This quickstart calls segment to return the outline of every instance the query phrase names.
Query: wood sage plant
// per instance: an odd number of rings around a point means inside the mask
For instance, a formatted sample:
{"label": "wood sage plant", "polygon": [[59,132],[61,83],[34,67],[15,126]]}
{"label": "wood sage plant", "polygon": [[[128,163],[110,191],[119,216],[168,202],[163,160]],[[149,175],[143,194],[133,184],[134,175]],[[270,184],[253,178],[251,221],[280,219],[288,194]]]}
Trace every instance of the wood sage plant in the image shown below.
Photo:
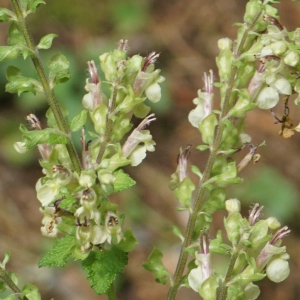
{"label": "wood sage plant", "polygon": [[[155,143],[147,127],[156,119],[145,102],[146,98],[155,103],[161,99],[160,84],[164,79],[154,64],[159,55],[153,52],[146,57],[136,55],[129,57],[127,53],[127,41],[121,40],[116,49],[100,55],[99,62],[88,61],[89,74],[84,87],[87,93],[82,98],[83,109],[72,120],[68,120],[68,111],[60,106],[54,92],[54,87],[70,79],[69,62],[63,54],[56,54],[49,60],[46,71],[40,58],[39,51],[50,48],[56,35],[51,33],[43,37],[38,44],[34,44],[26,18],[41,4],[46,4],[43,0],[11,0],[13,10],[0,8],[0,21],[9,22],[8,45],[0,47],[0,61],[11,60],[21,55],[26,59],[31,59],[38,75],[38,79],[24,77],[20,68],[9,66],[6,71],[7,80],[6,91],[11,93],[42,92],[50,106],[46,114],[47,125],[42,125],[37,116],[29,113],[27,117],[30,126],[21,125],[22,141],[15,143],[15,149],[21,153],[37,147],[41,156],[40,163],[43,175],[36,184],[37,198],[41,204],[42,222],[41,233],[55,240],[53,248],[40,259],[39,267],[62,267],[72,260],[80,261],[92,288],[99,294],[106,294],[109,299],[116,299],[114,284],[115,276],[122,273],[128,261],[128,254],[138,243],[130,228],[123,228],[124,215],[110,199],[110,195],[129,188],[136,183],[122,169],[126,165],[137,166],[142,162],[148,151],[154,151]],[[277,283],[287,278],[289,274],[288,254],[285,247],[281,246],[282,238],[290,232],[286,225],[282,227],[275,217],[261,219],[262,206],[254,204],[248,216],[241,216],[241,202],[237,199],[226,199],[226,187],[243,181],[238,175],[248,164],[259,160],[258,148],[265,145],[264,141],[253,141],[245,131],[245,119],[247,112],[257,108],[267,110],[274,115],[275,121],[281,124],[280,136],[287,139],[300,130],[300,126],[295,126],[289,115],[289,102],[293,93],[296,105],[300,102],[300,28],[290,32],[280,22],[278,11],[273,5],[280,2],[276,0],[248,0],[243,23],[238,23],[237,39],[221,38],[218,43],[220,52],[216,59],[219,74],[214,74],[211,70],[204,74],[204,89],[198,91],[198,97],[193,100],[195,107],[188,116],[190,123],[199,130],[203,143],[196,148],[210,153],[204,171],[193,165],[190,170],[200,178],[197,186],[189,177],[188,162],[191,146],[179,150],[177,171],[171,176],[170,186],[180,204],[178,210],[190,213],[185,232],[174,226],[174,232],[181,240],[181,248],[175,274],[171,274],[162,263],[163,253],[155,247],[143,267],[154,274],[156,282],[169,285],[167,300],[175,299],[179,288],[187,286],[199,294],[199,299],[211,300],[258,299],[260,292],[259,287],[254,283],[266,277]],[[29,283],[19,290],[16,275],[6,272],[5,266],[9,259],[8,253],[0,266],[1,291],[10,288],[18,299],[41,300],[39,290]],[[224,221],[225,239],[220,232],[213,238],[209,230],[213,214],[218,210],[226,210],[228,214]],[[213,269],[212,259],[216,255],[229,257],[228,270],[222,275]],[[81,131],[81,154],[75,149],[71,133]],[[283,117],[277,117],[272,110],[276,105],[283,106]],[[89,117],[94,129],[86,132],[85,125]],[[241,162],[235,159],[236,152],[246,152]],[[132,122],[133,117],[141,119],[140,124],[134,128]],[[215,94],[221,99],[219,108],[214,103]],[[105,79],[101,80],[99,75],[100,69]],[[108,87],[109,93],[105,93],[103,87]],[[5,299],[14,299],[13,295]]]}

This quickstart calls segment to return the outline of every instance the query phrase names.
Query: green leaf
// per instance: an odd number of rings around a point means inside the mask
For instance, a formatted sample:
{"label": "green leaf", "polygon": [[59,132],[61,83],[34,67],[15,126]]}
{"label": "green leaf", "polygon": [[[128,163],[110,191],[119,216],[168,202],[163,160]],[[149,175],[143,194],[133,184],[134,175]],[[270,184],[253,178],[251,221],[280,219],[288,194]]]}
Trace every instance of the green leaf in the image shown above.
{"label": "green leaf", "polygon": [[22,33],[20,29],[18,24],[16,22],[12,22],[9,29],[8,38],[8,45],[11,46],[17,46],[24,59],[25,59],[29,56],[34,55],[34,54],[27,46],[26,42]]}
{"label": "green leaf", "polygon": [[[46,113],[47,123],[48,126],[54,128],[59,129],[54,115],[51,109],[52,108],[49,108]],[[61,106],[60,107],[62,113],[66,120],[67,120],[67,115],[68,117],[69,112],[65,107]]]}
{"label": "green leaf", "polygon": [[9,252],[5,252],[4,258],[2,262],[0,263],[0,267],[4,269],[5,269],[6,264],[9,262],[10,258],[10,254]]}
{"label": "green leaf", "polygon": [[55,34],[48,34],[41,38],[41,39],[38,45],[37,46],[38,49],[49,49],[51,47],[53,39],[58,36]]}
{"label": "green leaf", "polygon": [[46,4],[46,2],[42,0],[28,0],[28,9],[27,13],[34,13],[39,5],[42,4]]}
{"label": "green leaf", "polygon": [[8,40],[7,41],[8,45],[13,46],[18,45],[22,46],[26,46],[26,43],[22,33],[17,23],[16,22],[12,22],[9,28],[8,36]]}
{"label": "green leaf", "polygon": [[22,92],[31,92],[35,95],[37,91],[42,91],[43,89],[40,82],[32,78],[28,78],[21,75],[22,74],[21,70],[13,66],[9,66],[6,71],[6,75],[8,82],[6,85],[6,91],[12,93],[18,93],[19,96]]}
{"label": "green leaf", "polygon": [[45,254],[44,255],[40,261],[38,266],[41,267],[52,267],[50,266],[63,267],[66,263],[68,258],[71,254],[72,252],[72,248],[75,246],[76,240],[74,235],[67,235],[62,238],[58,239],[57,239],[52,249]]}
{"label": "green leaf", "polygon": [[202,135],[202,139],[204,143],[206,143],[211,146],[213,144],[215,127],[218,123],[218,122],[217,118],[215,114],[211,113],[205,118],[203,120],[200,124],[199,127],[199,129]]}
{"label": "green leaf", "polygon": [[239,96],[238,100],[232,109],[229,111],[228,116],[229,117],[241,117],[245,116],[246,112],[251,110],[255,108],[257,106],[251,100],[249,94],[246,89],[243,89],[239,91]]}
{"label": "green leaf", "polygon": [[127,253],[122,251],[115,246],[113,246],[109,249],[99,252],[90,252],[89,256],[82,262],[82,266],[84,270],[86,270],[88,274],[87,278],[90,282],[91,286],[98,295],[105,294],[108,290],[111,284],[114,280],[117,274],[122,274],[125,267],[128,261]]}
{"label": "green leaf", "polygon": [[5,8],[0,8],[0,22],[9,22],[16,19],[16,17],[15,13]]}
{"label": "green leaf", "polygon": [[183,181],[180,182],[178,186],[175,190],[174,193],[176,197],[180,202],[183,208],[191,208],[192,194],[195,189],[195,186],[193,182],[192,182],[190,178],[186,177]]}
{"label": "green leaf", "polygon": [[114,192],[116,193],[130,188],[137,183],[127,174],[121,169],[119,169],[113,173],[116,178],[115,182],[114,183]]}
{"label": "green leaf", "polygon": [[216,299],[217,294],[216,292],[219,285],[217,280],[216,277],[212,276],[210,276],[202,283],[199,289],[199,293],[203,300],[212,300]]}
{"label": "green leaf", "polygon": [[225,125],[222,136],[221,149],[224,150],[228,150],[235,146],[239,140],[238,131],[238,130],[234,124],[230,121],[228,120],[224,120],[223,122]]}
{"label": "green leaf", "polygon": [[221,210],[225,208],[224,201],[225,203],[226,195],[225,188],[217,187],[210,192],[210,196],[208,202],[207,200],[203,206],[203,211],[209,214],[212,214],[218,210]]}
{"label": "green leaf", "polygon": [[0,46],[0,62],[2,62],[6,60],[10,60],[15,59],[18,57],[20,51],[19,47],[15,46]]}
{"label": "green leaf", "polygon": [[237,171],[236,167],[235,162],[230,162],[232,163],[228,163],[225,171],[221,174],[211,178],[209,181],[212,182],[216,182],[216,184],[222,187],[224,187],[230,184],[236,184],[242,182],[242,179],[238,177],[237,176]]}
{"label": "green leaf", "polygon": [[62,144],[66,144],[70,141],[69,140],[67,136],[65,136],[65,134],[61,132],[62,133],[49,133],[49,137],[47,143],[50,145]]}
{"label": "green leaf", "polygon": [[237,212],[232,212],[226,219],[225,217],[224,223],[228,239],[234,245],[236,245],[238,242],[239,241],[242,230],[242,229],[247,227],[247,224],[249,227],[249,222],[248,225],[246,220],[242,218],[241,214]]}
{"label": "green leaf", "polygon": [[209,246],[210,253],[213,253],[223,255],[227,255],[231,249],[231,246],[227,245],[228,244],[223,243],[222,236],[222,234],[220,230],[217,232],[216,239],[211,240]]}
{"label": "green leaf", "polygon": [[210,148],[208,147],[210,146],[204,145],[200,145],[195,148],[201,151],[204,151]]}
{"label": "green leaf", "polygon": [[128,228],[124,233],[123,239],[119,242],[116,246],[124,252],[129,252],[133,250],[138,243],[138,242],[132,232],[132,229]]}
{"label": "green leaf", "polygon": [[79,130],[82,129],[86,122],[87,116],[87,110],[82,110],[81,112],[72,119],[69,125],[71,132],[74,132]]}
{"label": "green leaf", "polygon": [[22,296],[29,300],[40,300],[41,298],[41,296],[39,292],[37,287],[31,284],[25,284],[25,285],[22,290]]}
{"label": "green leaf", "polygon": [[178,237],[179,237],[182,242],[184,241],[184,236],[182,234],[180,229],[176,226],[172,226],[173,234]]}
{"label": "green leaf", "polygon": [[166,284],[167,282],[167,277],[170,277],[169,271],[166,269],[162,262],[162,258],[163,256],[162,252],[158,249],[156,248],[155,247],[149,256],[147,262],[143,263],[143,267],[150,272],[155,276],[155,281],[159,283]]}
{"label": "green leaf", "polygon": [[70,73],[69,68],[70,63],[69,62],[65,56],[61,54],[56,54],[49,60],[48,64],[49,70],[50,68],[49,77],[50,83],[52,87],[56,84],[62,83],[68,81],[70,77]]}

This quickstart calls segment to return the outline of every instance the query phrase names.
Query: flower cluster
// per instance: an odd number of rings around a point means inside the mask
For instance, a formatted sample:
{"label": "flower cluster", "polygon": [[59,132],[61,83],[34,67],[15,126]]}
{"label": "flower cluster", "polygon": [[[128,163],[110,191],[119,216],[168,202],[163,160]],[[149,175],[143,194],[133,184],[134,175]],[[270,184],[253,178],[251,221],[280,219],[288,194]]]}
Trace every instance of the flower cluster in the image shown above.
{"label": "flower cluster", "polygon": [[[68,233],[73,232],[77,242],[77,247],[83,253],[87,253],[96,245],[100,247],[106,243],[111,244],[118,244],[124,237],[121,229],[122,221],[118,213],[117,205],[109,202],[108,197],[112,193],[120,191],[129,187],[135,182],[119,168],[128,165],[137,166],[145,157],[147,151],[154,151],[155,144],[149,131],[144,129],[148,125],[155,120],[154,114],[147,115],[150,109],[145,103],[146,98],[153,102],[159,101],[161,97],[160,83],[165,79],[159,75],[160,71],[153,66],[159,54],[153,52],[146,59],[139,55],[127,58],[127,41],[121,41],[117,49],[100,56],[100,65],[106,81],[100,79],[96,65],[93,61],[88,62],[88,67],[90,78],[86,80],[85,88],[87,93],[83,98],[82,102],[85,109],[72,119],[69,124],[70,132],[82,130],[81,143],[82,149],[80,173],[75,171],[65,145],[69,139],[56,127],[51,110],[47,113],[49,128],[43,129],[41,123],[32,113],[27,118],[34,130],[29,130],[22,124],[23,141],[15,144],[15,148],[21,153],[37,145],[42,158],[40,162],[43,169],[44,177],[40,178],[36,185],[37,197],[42,206],[41,211],[44,215],[42,233],[50,237],[55,237],[60,233]],[[125,136],[132,128],[131,120],[133,116],[144,119],[123,141]],[[92,122],[94,130],[87,133],[84,128],[88,114]],[[107,96],[102,89],[106,85],[111,92]],[[87,134],[91,139],[87,143]]]}
{"label": "flower cluster", "polygon": [[281,239],[291,231],[286,227],[279,229],[280,223],[274,218],[269,218],[265,220],[260,220],[262,208],[257,204],[251,209],[248,219],[242,217],[240,213],[240,202],[236,199],[231,199],[226,201],[226,208],[229,214],[224,223],[228,239],[232,245],[225,244],[222,239],[221,232],[218,233],[216,239],[209,241],[208,236],[206,231],[200,234],[200,251],[195,251],[195,260],[196,268],[191,269],[188,276],[188,283],[190,287],[201,295],[203,299],[216,299],[216,290],[219,285],[219,275],[213,273],[211,262],[211,255],[216,254],[226,255],[231,254],[231,260],[232,269],[230,275],[225,278],[223,284],[226,288],[228,294],[227,299],[238,299],[253,300],[258,298],[260,292],[258,287],[251,282],[261,280],[266,276],[271,280],[275,282],[280,282],[286,279],[289,274],[289,266],[288,262],[289,256],[286,252],[286,247],[280,247]]}

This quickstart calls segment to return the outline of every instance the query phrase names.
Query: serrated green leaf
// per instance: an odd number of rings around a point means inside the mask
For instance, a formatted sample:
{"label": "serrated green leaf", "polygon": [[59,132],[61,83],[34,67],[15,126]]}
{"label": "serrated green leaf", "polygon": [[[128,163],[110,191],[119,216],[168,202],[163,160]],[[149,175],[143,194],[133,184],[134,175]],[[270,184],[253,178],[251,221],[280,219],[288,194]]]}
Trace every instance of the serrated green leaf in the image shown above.
{"label": "serrated green leaf", "polygon": [[75,245],[76,244],[76,240],[74,235],[67,235],[62,238],[58,239],[57,239],[52,249],[45,254],[44,255],[40,261],[38,265],[40,267],[52,267],[50,266],[63,267],[66,263],[68,258],[71,254],[72,253],[72,249]]}
{"label": "serrated green leaf", "polygon": [[15,59],[17,58],[20,52],[20,50],[18,46],[0,46],[0,62],[2,62],[6,60],[10,60]]}
{"label": "serrated green leaf", "polygon": [[122,274],[125,267],[128,261],[127,253],[123,252],[115,246],[113,246],[109,249],[105,249],[104,251],[94,252],[90,252],[88,258],[82,261],[82,265],[83,269],[87,271],[88,275],[87,278],[90,282],[91,286],[98,295],[105,294],[108,290],[111,284],[114,280],[117,274]]}
{"label": "serrated green leaf", "polygon": [[170,276],[170,274],[163,264],[162,261],[163,254],[162,253],[159,249],[156,248],[155,247],[149,256],[147,262],[143,263],[143,267],[150,272],[155,276],[155,281],[159,283],[165,284],[167,283],[167,279],[166,278]]}
{"label": "serrated green leaf", "polygon": [[0,22],[9,22],[16,19],[16,17],[15,13],[5,8],[0,8]]}
{"label": "serrated green leaf", "polygon": [[132,232],[132,229],[128,228],[124,233],[123,239],[119,242],[116,246],[124,252],[129,252],[133,250],[138,243],[138,242]]}
{"label": "serrated green leaf", "polygon": [[118,170],[114,172],[114,174],[116,177],[116,179],[114,183],[114,191],[115,193],[120,192],[124,190],[128,189],[132,186],[136,184],[136,182],[127,174],[121,169]]}
{"label": "serrated green leaf", "polygon": [[87,110],[82,110],[81,112],[74,117],[71,121],[69,125],[71,132],[74,132],[79,130],[82,129],[86,122],[87,116]]}
{"label": "serrated green leaf", "polygon": [[51,85],[51,86],[68,81],[70,77],[70,73],[69,68],[70,63],[69,62],[65,56],[61,54],[56,54],[49,60],[48,65],[48,66],[50,70],[49,74],[49,78]]}
{"label": "serrated green leaf", "polygon": [[40,300],[41,298],[41,296],[39,292],[37,287],[31,284],[25,284],[25,285],[22,290],[22,296],[29,300]]}
{"label": "serrated green leaf", "polygon": [[48,34],[41,38],[41,39],[38,45],[37,46],[38,49],[49,49],[51,47],[53,39],[58,36],[55,34]]}

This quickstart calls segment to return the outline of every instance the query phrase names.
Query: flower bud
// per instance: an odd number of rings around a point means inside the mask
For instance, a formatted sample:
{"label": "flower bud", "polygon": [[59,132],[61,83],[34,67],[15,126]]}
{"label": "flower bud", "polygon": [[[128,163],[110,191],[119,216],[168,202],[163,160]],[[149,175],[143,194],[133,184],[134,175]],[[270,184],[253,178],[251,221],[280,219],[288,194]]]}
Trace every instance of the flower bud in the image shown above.
{"label": "flower bud", "polygon": [[279,101],[279,95],[275,88],[271,87],[264,87],[260,92],[258,95],[256,102],[258,107],[262,109],[270,109],[276,106]]}
{"label": "flower bud", "polygon": [[286,43],[283,41],[279,41],[272,43],[270,46],[272,50],[273,54],[277,56],[283,54],[287,49]]}
{"label": "flower bud", "polygon": [[268,217],[270,218],[266,219],[268,226],[271,230],[275,230],[279,229],[281,225],[279,221],[276,218],[272,217]]}
{"label": "flower bud", "polygon": [[284,58],[284,63],[290,66],[294,67],[298,64],[299,60],[299,54],[294,51],[290,51]]}
{"label": "flower bud", "polygon": [[290,270],[288,261],[280,258],[276,258],[272,260],[271,261],[267,266],[266,271],[266,273],[267,275],[270,280],[276,283],[278,283],[284,280],[289,276]]}
{"label": "flower bud", "polygon": [[230,213],[236,212],[240,212],[241,208],[241,204],[239,200],[236,198],[232,199],[230,199],[225,201],[225,206],[226,210]]}

